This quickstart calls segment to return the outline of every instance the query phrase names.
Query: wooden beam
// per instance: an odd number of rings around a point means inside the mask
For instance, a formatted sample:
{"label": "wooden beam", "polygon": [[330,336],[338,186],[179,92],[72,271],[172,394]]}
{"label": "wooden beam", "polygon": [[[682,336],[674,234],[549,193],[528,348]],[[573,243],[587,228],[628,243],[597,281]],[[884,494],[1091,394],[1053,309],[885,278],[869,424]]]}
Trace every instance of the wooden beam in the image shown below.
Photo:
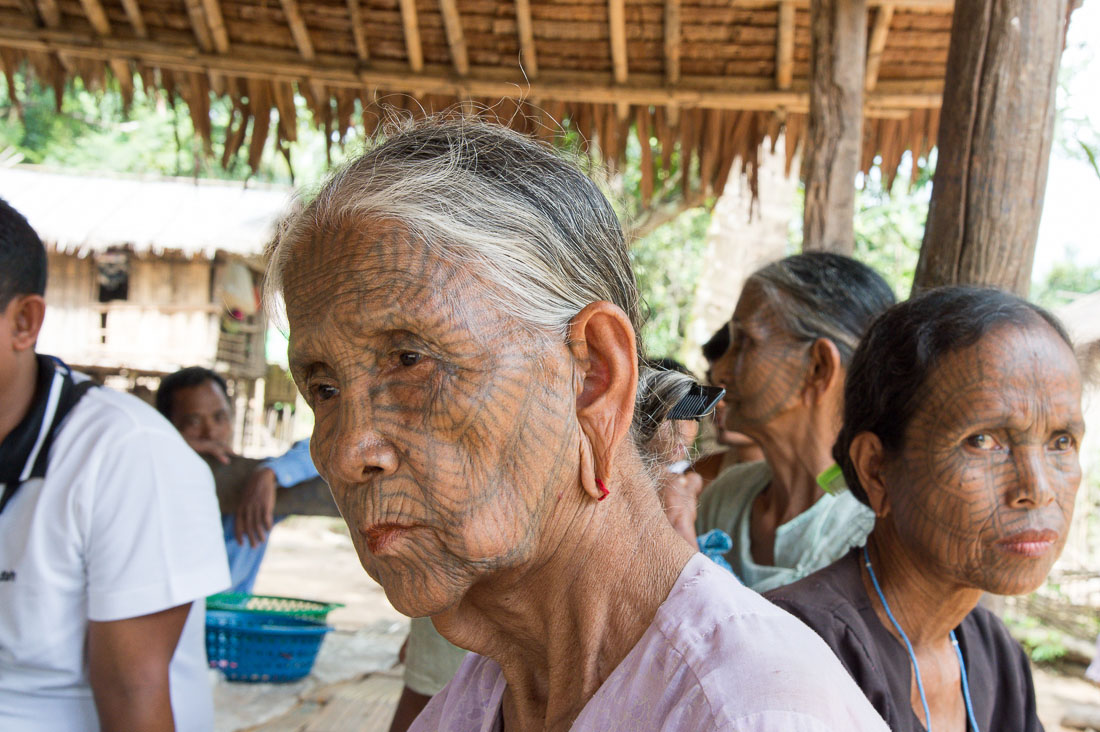
{"label": "wooden beam", "polygon": [[517,28],[519,36],[522,66],[528,78],[534,80],[538,75],[538,67],[530,6],[530,0],[516,0],[516,10]]}
{"label": "wooden beam", "polygon": [[787,0],[778,4],[778,15],[776,69],[776,88],[782,90],[791,88],[793,77],[794,35],[795,8],[793,2]]}
{"label": "wooden beam", "polygon": [[58,0],[37,0],[37,5],[42,18],[47,28],[57,28],[60,24],[60,10]]}
{"label": "wooden beam", "polygon": [[869,37],[864,88],[868,92],[873,91],[877,83],[880,65],[894,11],[894,5],[882,5],[876,10],[874,23]]}
{"label": "wooden beam", "polygon": [[210,52],[213,48],[213,40],[207,23],[202,5],[202,0],[185,0],[185,4],[193,33],[200,49],[204,52]]}
{"label": "wooden beam", "polygon": [[361,0],[347,0],[347,5],[349,16],[349,22],[356,48],[356,52],[360,61],[370,61],[369,49],[365,33],[361,4]]}
{"label": "wooden beam", "polygon": [[215,50],[219,53],[225,54],[229,52],[230,46],[228,35],[219,1],[215,0],[203,0],[203,7]]}
{"label": "wooden beam", "polygon": [[400,0],[400,6],[403,24],[405,43],[409,66],[415,72],[421,72],[424,67],[423,55],[415,0]]}
{"label": "wooden beam", "polygon": [[297,0],[280,0],[294,41],[302,57],[308,61],[312,61],[316,54],[307,28],[301,13]]}
{"label": "wooden beam", "polygon": [[[376,88],[415,95],[443,95],[482,98],[514,98],[521,88],[529,97],[552,101],[603,104],[624,102],[631,105],[772,111],[777,109],[805,113],[809,108],[808,88],[798,85],[787,91],[774,91],[772,80],[753,77],[684,77],[678,87],[666,87],[663,74],[632,73],[629,85],[621,86],[610,81],[605,73],[542,71],[538,80],[529,83],[518,73],[493,67],[471,67],[471,76],[457,81],[448,66],[428,65],[421,73],[409,73],[406,63],[377,61],[366,69],[356,60],[340,56],[319,54],[312,63],[304,62],[298,53],[234,43],[232,54],[207,53],[191,44],[93,37],[85,33],[48,30],[18,30],[0,23],[0,46],[40,52],[58,52],[101,61],[123,56],[145,65],[183,71],[222,73],[241,77],[296,82],[306,76],[332,87]],[[875,93],[866,97],[865,114],[896,116],[900,110],[939,107],[944,85],[938,78],[879,83]]]}
{"label": "wooden beam", "polygon": [[456,0],[439,0],[441,13],[443,18],[447,40],[455,70],[461,76],[466,76],[469,71],[469,65],[467,47],[462,26],[461,19]]}
{"label": "wooden beam", "polygon": [[617,84],[625,84],[628,77],[628,68],[625,21],[625,0],[608,0],[608,17],[610,36],[610,46],[614,78]]}
{"label": "wooden beam", "polygon": [[133,30],[136,36],[143,39],[148,38],[148,31],[142,15],[138,0],[121,0],[125,12]]}
{"label": "wooden beam", "polygon": [[669,86],[678,83],[681,75],[681,47],[682,33],[681,0],[665,0],[664,31],[665,79]]}
{"label": "wooden beam", "polygon": [[1031,272],[1048,171],[1055,116],[1055,97],[1067,17],[1067,0],[1049,0],[1037,4],[1028,0],[959,0],[954,13],[938,139],[938,159],[926,227],[914,282],[915,289],[957,284],[991,285],[1026,296],[1030,286]]}
{"label": "wooden beam", "polygon": [[[909,12],[923,12],[950,13],[955,6],[955,0],[866,0],[867,7],[878,7],[884,5],[891,5]],[[776,0],[727,0],[732,7],[743,9],[770,9],[776,7]],[[813,0],[792,0],[797,7],[807,8],[812,5]]]}
{"label": "wooden beam", "polygon": [[811,7],[810,109],[802,172],[805,190],[803,251],[821,250],[850,255],[854,248],[855,183],[862,149],[863,96],[867,27],[866,0],[812,0]]}
{"label": "wooden beam", "polygon": [[108,18],[104,9],[99,0],[80,0],[80,2],[85,14],[96,33],[102,36],[110,36],[112,31]]}

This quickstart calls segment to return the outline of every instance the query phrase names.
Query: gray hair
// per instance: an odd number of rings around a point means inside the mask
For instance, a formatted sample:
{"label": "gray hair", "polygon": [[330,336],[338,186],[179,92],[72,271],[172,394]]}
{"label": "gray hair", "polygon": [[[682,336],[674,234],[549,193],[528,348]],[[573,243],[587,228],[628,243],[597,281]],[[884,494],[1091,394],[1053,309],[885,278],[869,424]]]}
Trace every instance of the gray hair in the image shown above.
{"label": "gray hair", "polygon": [[766,266],[749,277],[745,286],[755,285],[760,287],[766,300],[782,317],[790,335],[797,339],[809,341],[826,338],[837,346],[843,364],[847,366],[863,334],[876,316],[895,303],[895,295],[884,279],[869,267],[849,257],[825,252],[809,252],[788,257]]}
{"label": "gray hair", "polygon": [[687,375],[649,368],[640,350],[641,319],[638,293],[622,228],[611,204],[592,181],[551,147],[501,126],[470,119],[431,119],[406,125],[331,176],[314,199],[288,220],[270,252],[265,288],[269,305],[278,302],[284,268],[297,242],[324,224],[381,217],[399,223],[414,239],[444,259],[467,267],[490,285],[485,295],[501,309],[510,313],[534,333],[564,339],[573,316],[593,301],[609,301],[625,311],[639,339],[639,378],[631,433],[635,446],[641,447],[692,383]]}

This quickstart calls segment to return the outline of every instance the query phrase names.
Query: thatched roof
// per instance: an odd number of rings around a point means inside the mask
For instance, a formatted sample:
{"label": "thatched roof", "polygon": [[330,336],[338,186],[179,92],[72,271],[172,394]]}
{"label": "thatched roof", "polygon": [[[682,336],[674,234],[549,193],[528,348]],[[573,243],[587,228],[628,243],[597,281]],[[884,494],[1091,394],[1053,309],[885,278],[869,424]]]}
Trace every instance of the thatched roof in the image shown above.
{"label": "thatched roof", "polygon": [[[55,85],[77,74],[94,83],[110,69],[127,93],[132,70],[140,71],[144,83],[175,91],[188,103],[197,129],[210,140],[209,93],[230,95],[236,117],[223,148],[226,156],[246,145],[255,166],[268,136],[292,140],[295,134],[294,90],[304,95],[319,126],[342,133],[354,125],[373,129],[387,103],[421,114],[464,104],[491,108],[496,116],[535,134],[551,135],[562,120],[596,143],[605,162],[621,160],[632,123],[642,124],[642,154],[655,162],[644,168],[643,190],[655,186],[654,169],[667,168],[675,150],[692,152],[705,190],[719,191],[734,163],[751,173],[760,143],[786,129],[788,157],[793,156],[806,127],[810,46],[808,0],[324,0],[0,0],[0,59],[8,76],[23,60]],[[878,154],[889,177],[907,149],[920,156],[934,145],[953,9],[953,0],[869,0],[864,169]]]}
{"label": "thatched roof", "polygon": [[158,255],[168,250],[189,257],[213,258],[218,250],[258,261],[280,215],[284,214],[291,200],[291,189],[274,186],[243,187],[240,183],[203,180],[67,174],[25,166],[0,169],[0,196],[22,213],[52,250],[82,257],[114,247],[126,246],[136,253]]}

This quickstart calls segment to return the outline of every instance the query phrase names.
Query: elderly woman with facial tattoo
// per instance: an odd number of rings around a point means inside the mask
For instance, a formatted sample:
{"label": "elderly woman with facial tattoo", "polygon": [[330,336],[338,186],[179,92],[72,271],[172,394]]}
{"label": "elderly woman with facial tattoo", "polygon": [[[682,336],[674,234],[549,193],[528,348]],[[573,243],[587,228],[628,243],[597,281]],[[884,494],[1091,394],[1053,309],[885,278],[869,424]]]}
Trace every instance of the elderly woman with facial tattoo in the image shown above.
{"label": "elderly woman with facial tattoo", "polygon": [[718,529],[729,536],[731,547],[725,556],[734,573],[750,588],[762,592],[793,582],[835,561],[852,547],[862,545],[873,524],[873,514],[846,490],[830,451],[840,428],[845,371],[862,333],[875,317],[895,301],[887,282],[867,266],[842,255],[816,252],[791,256],[766,266],[748,277],[729,324],[729,347],[713,366],[713,378],[725,388],[725,429],[743,433],[760,446],[766,460],[731,466],[709,484],[698,499],[686,482],[665,481],[664,494],[668,520],[694,545],[696,536]]}
{"label": "elderly woman with facial tattoo", "polygon": [[1064,544],[1081,475],[1077,447],[1082,436],[1081,379],[1068,337],[1052,315],[1014,296],[992,290],[949,288],[929,292],[890,310],[875,322],[854,357],[846,388],[845,420],[835,451],[851,490],[874,510],[877,519],[866,546],[803,580],[768,594],[769,598],[809,623],[832,648],[895,732],[1032,732],[1040,730],[1028,659],[997,618],[976,604],[982,592],[1019,595],[1039,587]]}
{"label": "elderly woman with facial tattoo", "polygon": [[[286,300],[292,375],[316,414],[311,452],[349,527],[362,564],[401,612],[431,618],[443,637],[474,652],[413,724],[413,730],[886,730],[883,724],[819,638],[692,550],[668,525],[638,446],[694,385],[684,375],[647,369],[638,350],[638,297],[620,224],[596,186],[546,146],[499,127],[471,121],[434,121],[399,132],[337,173],[290,224],[271,255],[268,284]],[[636,404],[658,404],[667,413],[640,413]]]}

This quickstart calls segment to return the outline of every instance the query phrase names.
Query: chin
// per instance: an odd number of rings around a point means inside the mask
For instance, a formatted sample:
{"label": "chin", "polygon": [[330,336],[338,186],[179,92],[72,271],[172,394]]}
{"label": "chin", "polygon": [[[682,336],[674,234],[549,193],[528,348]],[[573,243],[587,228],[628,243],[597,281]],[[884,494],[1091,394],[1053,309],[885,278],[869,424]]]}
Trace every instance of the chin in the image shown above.
{"label": "chin", "polygon": [[1010,568],[1002,568],[992,574],[986,575],[981,583],[976,583],[977,588],[991,594],[1008,596],[1029,594],[1041,586],[1049,573],[1051,565],[1045,563],[1042,567],[1026,568],[1015,568],[1015,572]]}

